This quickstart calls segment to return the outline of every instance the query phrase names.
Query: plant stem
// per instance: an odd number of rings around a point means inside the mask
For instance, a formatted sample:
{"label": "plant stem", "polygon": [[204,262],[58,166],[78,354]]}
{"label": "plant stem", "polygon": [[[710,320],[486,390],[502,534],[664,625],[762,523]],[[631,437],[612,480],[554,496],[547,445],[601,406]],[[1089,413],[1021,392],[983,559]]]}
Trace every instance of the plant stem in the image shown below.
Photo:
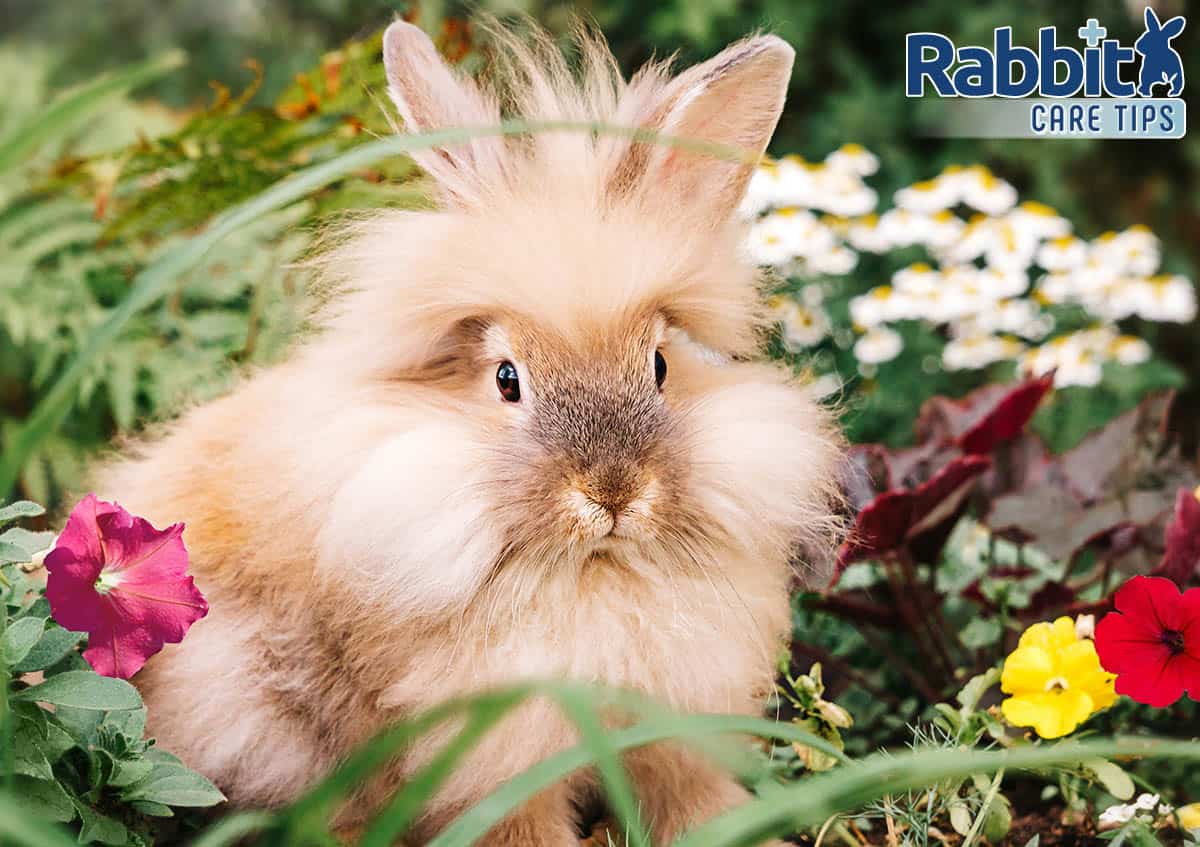
{"label": "plant stem", "polygon": [[993,803],[998,792],[1005,771],[1002,767],[996,772],[973,823],[963,842],[961,847],[972,847],[982,830],[992,803]]}

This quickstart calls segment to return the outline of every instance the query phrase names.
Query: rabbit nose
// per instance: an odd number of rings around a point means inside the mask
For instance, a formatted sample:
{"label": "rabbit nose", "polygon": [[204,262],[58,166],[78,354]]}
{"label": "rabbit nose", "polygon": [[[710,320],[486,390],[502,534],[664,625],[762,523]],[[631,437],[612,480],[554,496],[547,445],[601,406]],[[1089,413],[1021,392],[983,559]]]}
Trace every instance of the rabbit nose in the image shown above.
{"label": "rabbit nose", "polygon": [[582,494],[591,502],[602,508],[615,517],[625,510],[640,494],[643,487],[642,481],[637,474],[623,467],[610,465],[595,470],[584,479],[579,487]]}

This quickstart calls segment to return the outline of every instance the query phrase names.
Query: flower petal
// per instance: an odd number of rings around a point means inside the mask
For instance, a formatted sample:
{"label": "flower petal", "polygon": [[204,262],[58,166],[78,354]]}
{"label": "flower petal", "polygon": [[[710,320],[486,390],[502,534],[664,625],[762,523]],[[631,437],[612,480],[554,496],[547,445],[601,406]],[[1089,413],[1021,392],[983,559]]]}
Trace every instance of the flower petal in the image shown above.
{"label": "flower petal", "polygon": [[1096,627],[1095,646],[1102,666],[1110,672],[1118,673],[1150,663],[1160,663],[1165,660],[1167,653],[1159,630],[1153,629],[1132,616],[1119,613],[1110,613],[1104,617]]}
{"label": "flower petal", "polygon": [[1169,652],[1165,646],[1160,646],[1158,656],[1151,656],[1147,651],[1147,660],[1138,665],[1132,665],[1118,675],[1115,684],[1115,689],[1118,694],[1126,695],[1139,702],[1157,708],[1161,708],[1171,705],[1180,699],[1184,692],[1186,676],[1182,668],[1171,669],[1173,662]]}
{"label": "flower petal", "polygon": [[158,581],[182,578],[186,572],[188,557],[182,541],[183,524],[175,524],[163,530],[157,530],[146,520],[131,515],[118,507],[118,511],[100,516],[96,520],[103,537],[107,554],[105,570],[122,574],[121,585],[136,581]]}
{"label": "flower petal", "polygon": [[1153,626],[1159,634],[1164,629],[1182,629],[1179,606],[1181,594],[1177,585],[1169,579],[1158,577],[1135,576],[1124,584],[1115,594],[1114,603],[1118,611],[1131,617],[1148,627]]}
{"label": "flower petal", "polygon": [[1009,694],[1041,693],[1054,675],[1055,668],[1053,659],[1050,653],[1041,647],[1035,646],[1021,646],[1006,658],[1004,663],[1001,680],[1002,691]]}
{"label": "flower petal", "polygon": [[1058,738],[1070,733],[1092,714],[1094,703],[1086,693],[1074,690],[1065,690],[1054,692],[1037,692],[1009,698],[1001,703],[1001,710],[1006,719],[1013,725],[1032,727],[1039,736],[1045,738]]}

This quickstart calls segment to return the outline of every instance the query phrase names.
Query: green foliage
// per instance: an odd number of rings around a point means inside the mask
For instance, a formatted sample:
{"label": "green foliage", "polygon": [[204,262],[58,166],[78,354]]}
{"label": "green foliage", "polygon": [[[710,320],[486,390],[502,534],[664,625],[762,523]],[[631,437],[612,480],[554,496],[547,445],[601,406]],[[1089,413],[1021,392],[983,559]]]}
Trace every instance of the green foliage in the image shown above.
{"label": "green foliage", "polygon": [[[166,416],[186,401],[200,401],[223,391],[241,368],[278,359],[304,318],[306,275],[295,265],[310,246],[314,221],[346,207],[421,203],[424,193],[411,185],[412,167],[399,148],[382,149],[321,168],[387,126],[370,90],[379,83],[378,43],[367,42],[330,55],[313,75],[322,82],[302,101],[287,91],[276,108],[250,108],[243,98],[222,96],[211,110],[175,118],[175,131],[80,159],[61,148],[50,162],[32,158],[42,141],[60,149],[68,128],[90,120],[121,92],[179,64],[178,53],[112,75],[59,98],[50,109],[14,120],[0,147],[0,249],[9,257],[0,276],[0,490],[11,490],[15,481],[26,496],[53,503],[79,482],[84,457],[119,431],[131,431],[139,420]],[[303,169],[309,176],[282,185],[284,178]]]}
{"label": "green foliage", "polygon": [[[209,781],[145,739],[146,710],[136,689],[124,680],[102,677],[90,669],[76,650],[82,635],[65,630],[52,620],[44,592],[44,580],[31,562],[45,554],[54,534],[11,527],[0,534],[0,680],[0,742],[4,743],[0,766],[0,786],[21,800],[26,817],[72,825],[81,844],[144,845],[152,843],[160,831],[177,832],[188,823],[179,819],[183,810],[214,805],[225,799]],[[13,521],[37,517],[43,510],[30,502],[16,502],[0,509],[0,528]],[[44,834],[27,843],[55,843]]]}

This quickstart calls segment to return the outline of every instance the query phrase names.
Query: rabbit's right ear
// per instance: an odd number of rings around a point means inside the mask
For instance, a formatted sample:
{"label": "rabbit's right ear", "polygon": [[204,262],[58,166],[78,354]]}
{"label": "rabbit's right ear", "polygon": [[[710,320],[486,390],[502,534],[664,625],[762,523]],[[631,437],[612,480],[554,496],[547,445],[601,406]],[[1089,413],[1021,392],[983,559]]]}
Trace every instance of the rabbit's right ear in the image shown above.
{"label": "rabbit's right ear", "polygon": [[[499,106],[481,91],[472,80],[459,76],[448,67],[427,35],[417,27],[404,21],[396,21],[384,32],[383,55],[389,95],[399,111],[407,132],[416,133],[449,128],[494,126],[500,122]],[[470,205],[479,199],[479,191],[503,165],[504,144],[499,136],[488,136],[457,144],[412,153],[412,157],[437,183],[445,200],[458,205]]]}

